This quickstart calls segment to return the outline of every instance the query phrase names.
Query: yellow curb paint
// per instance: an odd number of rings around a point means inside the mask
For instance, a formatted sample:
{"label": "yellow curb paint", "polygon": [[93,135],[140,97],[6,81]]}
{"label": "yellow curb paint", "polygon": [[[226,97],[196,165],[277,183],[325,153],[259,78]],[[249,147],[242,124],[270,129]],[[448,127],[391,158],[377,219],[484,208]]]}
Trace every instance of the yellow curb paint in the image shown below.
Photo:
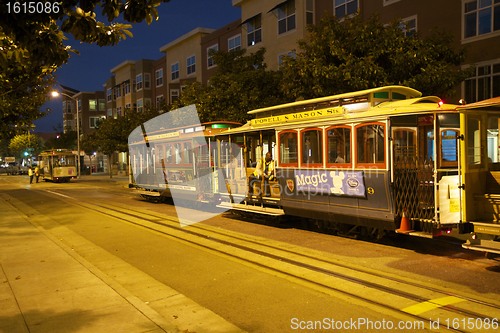
{"label": "yellow curb paint", "polygon": [[465,299],[453,296],[445,297],[434,299],[413,305],[402,309],[402,311],[415,315],[417,315],[434,309],[448,305],[457,303],[465,301]]}

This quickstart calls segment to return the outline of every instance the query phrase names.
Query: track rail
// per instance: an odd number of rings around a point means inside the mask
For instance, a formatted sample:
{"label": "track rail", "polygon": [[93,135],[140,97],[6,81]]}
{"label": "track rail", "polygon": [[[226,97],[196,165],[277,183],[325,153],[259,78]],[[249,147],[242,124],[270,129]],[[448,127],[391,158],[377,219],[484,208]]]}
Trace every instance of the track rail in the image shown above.
{"label": "track rail", "polygon": [[320,252],[270,240],[220,229],[199,223],[181,229],[177,218],[157,213],[116,205],[97,203],[84,203],[71,201],[85,208],[152,231],[205,250],[217,253],[242,263],[293,281],[334,296],[345,298],[362,305],[370,304],[384,314],[390,313],[395,317],[404,320],[416,320],[430,325],[430,318],[437,322],[440,330],[448,330],[456,332],[476,332],[485,327],[498,328],[498,317],[500,313],[500,303],[463,292],[458,292],[411,280],[407,278],[358,266],[338,260]]}

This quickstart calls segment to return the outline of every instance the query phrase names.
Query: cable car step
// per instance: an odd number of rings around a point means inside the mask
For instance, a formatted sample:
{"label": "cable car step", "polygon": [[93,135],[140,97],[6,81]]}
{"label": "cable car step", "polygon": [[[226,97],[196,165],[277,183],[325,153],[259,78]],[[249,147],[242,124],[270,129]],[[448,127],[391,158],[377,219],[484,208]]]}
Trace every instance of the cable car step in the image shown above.
{"label": "cable car step", "polygon": [[284,211],[281,209],[268,207],[254,206],[255,205],[236,204],[227,202],[223,202],[216,206],[219,208],[238,210],[255,213],[268,215],[275,216],[280,216],[284,215]]}
{"label": "cable car step", "polygon": [[462,247],[466,249],[478,251],[482,252],[499,254],[500,256],[500,242],[491,240],[470,240],[470,238],[467,242],[462,244]]}
{"label": "cable car step", "polygon": [[401,231],[395,230],[397,234],[398,233],[413,236],[425,238],[430,238],[430,239],[434,238],[433,234],[427,232],[417,231],[410,231],[404,232],[406,231]]}
{"label": "cable car step", "polygon": [[139,189],[136,190],[139,195],[146,196],[157,197],[161,196],[161,193],[156,191],[151,191]]}

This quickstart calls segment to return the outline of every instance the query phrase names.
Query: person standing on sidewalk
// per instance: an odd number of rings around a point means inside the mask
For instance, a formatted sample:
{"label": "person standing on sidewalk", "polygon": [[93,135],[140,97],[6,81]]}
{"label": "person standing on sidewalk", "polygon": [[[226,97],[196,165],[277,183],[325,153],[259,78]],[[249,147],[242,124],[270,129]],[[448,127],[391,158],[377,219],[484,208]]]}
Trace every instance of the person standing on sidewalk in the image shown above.
{"label": "person standing on sidewalk", "polygon": [[36,183],[40,182],[39,181],[39,176],[40,176],[39,172],[39,168],[37,165],[34,170],[35,180],[36,178]]}
{"label": "person standing on sidewalk", "polygon": [[28,175],[30,180],[30,184],[32,184],[34,175],[33,168],[32,170],[31,165],[28,169]]}

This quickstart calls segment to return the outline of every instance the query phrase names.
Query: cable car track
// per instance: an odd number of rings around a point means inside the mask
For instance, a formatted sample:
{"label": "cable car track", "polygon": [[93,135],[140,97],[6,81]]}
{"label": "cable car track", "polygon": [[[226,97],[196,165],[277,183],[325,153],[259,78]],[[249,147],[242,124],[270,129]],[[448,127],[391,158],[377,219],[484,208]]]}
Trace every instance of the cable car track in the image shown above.
{"label": "cable car track", "polygon": [[[404,309],[431,302],[435,299],[449,297],[458,300],[454,305],[448,304],[433,307],[439,315],[448,314],[447,320],[439,323],[441,329],[449,329],[456,332],[469,332],[449,325],[450,321],[461,317],[487,322],[498,321],[497,315],[490,315],[500,313],[500,304],[463,293],[459,294],[386,273],[376,272],[366,268],[358,267],[332,259],[315,255],[313,250],[306,253],[302,249],[287,249],[266,239],[236,233],[225,230],[218,230],[207,225],[197,224],[182,229],[176,218],[156,213],[136,210],[117,205],[97,203],[73,203],[94,211],[175,239],[185,243],[214,252],[285,278],[300,282],[314,289],[333,295],[342,295],[358,302],[368,303],[385,311],[390,311],[397,317],[417,319],[429,323],[429,311],[415,314]],[[388,304],[387,296],[392,300],[393,304]],[[412,304],[405,307],[401,304]]]}

